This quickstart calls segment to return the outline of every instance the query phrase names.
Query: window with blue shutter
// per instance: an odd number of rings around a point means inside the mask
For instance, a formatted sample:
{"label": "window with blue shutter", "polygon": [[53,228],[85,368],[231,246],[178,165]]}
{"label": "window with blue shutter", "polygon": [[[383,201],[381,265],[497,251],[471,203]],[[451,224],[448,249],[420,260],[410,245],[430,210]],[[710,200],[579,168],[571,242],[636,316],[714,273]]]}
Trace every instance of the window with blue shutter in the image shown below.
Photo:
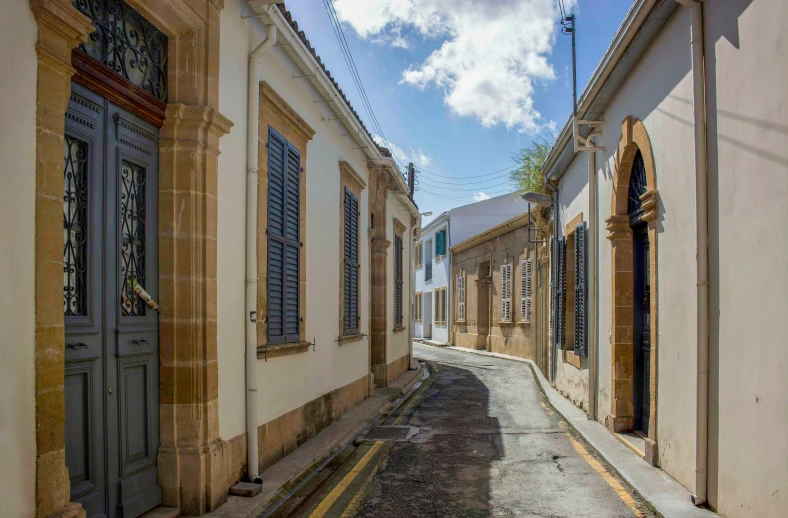
{"label": "window with blue shutter", "polygon": [[299,151],[273,129],[269,127],[268,160],[268,217],[267,240],[268,244],[267,257],[267,319],[268,339],[269,343],[300,342],[299,326],[300,322],[299,306],[300,257],[300,178],[301,172]]}
{"label": "window with blue shutter", "polygon": [[583,357],[587,357],[588,353],[587,349],[586,328],[585,324],[586,318],[586,258],[585,235],[584,223],[581,222],[575,229],[575,251],[574,249],[575,258],[575,346],[574,350],[576,355]]}
{"label": "window with blue shutter", "polygon": [[566,242],[565,238],[561,238],[558,242],[557,247],[557,278],[555,284],[555,310],[556,314],[555,323],[555,331],[556,345],[563,350],[564,344],[565,316],[564,309],[565,301],[566,279],[565,264]]}
{"label": "window with blue shutter", "polygon": [[343,335],[350,335],[359,333],[359,248],[358,242],[359,238],[359,199],[345,186],[344,191],[344,284],[344,324]]}
{"label": "window with blue shutter", "polygon": [[436,249],[435,253],[436,257],[439,256],[446,256],[446,229],[443,229],[436,233]]}
{"label": "window with blue shutter", "polygon": [[394,241],[395,255],[395,327],[399,328],[403,327],[403,241],[401,235],[395,235]]}

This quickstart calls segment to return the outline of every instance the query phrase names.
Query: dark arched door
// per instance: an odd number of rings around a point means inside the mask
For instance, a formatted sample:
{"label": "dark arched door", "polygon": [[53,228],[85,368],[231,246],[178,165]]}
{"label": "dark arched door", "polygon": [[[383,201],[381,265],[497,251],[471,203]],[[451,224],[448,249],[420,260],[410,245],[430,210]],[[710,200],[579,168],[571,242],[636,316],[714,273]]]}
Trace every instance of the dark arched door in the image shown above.
{"label": "dark arched door", "polygon": [[633,232],[633,273],[634,277],[633,338],[634,381],[633,386],[634,418],[634,428],[648,434],[650,407],[650,289],[650,245],[648,235],[647,224],[642,221],[643,213],[641,196],[647,192],[646,172],[642,155],[639,150],[634,157],[629,186],[628,214]]}

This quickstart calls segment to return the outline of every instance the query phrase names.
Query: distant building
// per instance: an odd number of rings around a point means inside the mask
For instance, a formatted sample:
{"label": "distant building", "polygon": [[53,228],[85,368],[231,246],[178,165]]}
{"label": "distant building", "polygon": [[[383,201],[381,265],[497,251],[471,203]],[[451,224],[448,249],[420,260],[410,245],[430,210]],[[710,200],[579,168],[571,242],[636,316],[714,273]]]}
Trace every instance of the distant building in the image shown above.
{"label": "distant building", "polygon": [[451,340],[453,345],[511,355],[533,360],[542,368],[546,367],[549,342],[546,338],[548,312],[543,310],[543,302],[549,293],[546,282],[549,262],[548,249],[541,238],[539,209],[534,209],[531,223],[526,212],[452,247],[451,286],[455,295],[450,311],[453,323]]}
{"label": "distant building", "polygon": [[451,259],[451,247],[506,221],[526,211],[528,206],[517,193],[511,193],[486,200],[452,209],[441,214],[421,230],[419,239],[415,243],[414,259],[415,263],[413,312],[414,328],[414,337],[444,343],[450,343],[452,287],[449,282]]}

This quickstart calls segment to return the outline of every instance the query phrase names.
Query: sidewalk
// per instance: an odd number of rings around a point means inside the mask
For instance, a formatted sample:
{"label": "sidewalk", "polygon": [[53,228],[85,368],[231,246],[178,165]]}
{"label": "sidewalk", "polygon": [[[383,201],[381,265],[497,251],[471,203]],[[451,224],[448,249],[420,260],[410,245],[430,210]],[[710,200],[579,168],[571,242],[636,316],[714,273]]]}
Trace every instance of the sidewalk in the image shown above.
{"label": "sidewalk", "polygon": [[266,470],[261,474],[263,481],[261,493],[253,497],[229,496],[228,501],[213,513],[208,513],[205,517],[242,518],[256,518],[279,499],[296,486],[313,471],[320,468],[336,452],[342,449],[363,430],[394,405],[400,405],[407,398],[403,398],[394,403],[399,397],[408,395],[420,380],[427,375],[420,365],[419,369],[408,371],[385,388],[376,388],[373,395],[356,406],[289,455]]}
{"label": "sidewalk", "polygon": [[530,364],[550,403],[605,460],[662,516],[666,518],[692,517],[705,518],[718,516],[713,512],[695,507],[690,500],[690,492],[661,470],[648,464],[618,440],[599,422],[588,419],[586,413],[578,408],[553,388],[533,361],[503,354],[446,345],[445,348],[462,352],[505,359]]}

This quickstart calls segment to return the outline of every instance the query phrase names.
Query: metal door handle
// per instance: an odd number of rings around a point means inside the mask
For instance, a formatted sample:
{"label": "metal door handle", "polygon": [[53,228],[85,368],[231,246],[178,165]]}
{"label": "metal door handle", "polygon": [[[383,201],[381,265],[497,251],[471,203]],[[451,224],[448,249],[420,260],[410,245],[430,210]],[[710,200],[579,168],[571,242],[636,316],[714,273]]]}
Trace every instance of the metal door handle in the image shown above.
{"label": "metal door handle", "polygon": [[70,344],[67,344],[67,347],[73,349],[71,350],[87,349],[88,345],[84,343],[74,343]]}
{"label": "metal door handle", "polygon": [[115,391],[115,390],[114,386],[109,386],[108,388],[108,392],[109,394],[113,394]]}
{"label": "metal door handle", "polygon": [[136,340],[132,340],[129,342],[133,345],[140,345],[144,346],[148,345],[148,341],[144,339],[138,340],[134,339]]}

